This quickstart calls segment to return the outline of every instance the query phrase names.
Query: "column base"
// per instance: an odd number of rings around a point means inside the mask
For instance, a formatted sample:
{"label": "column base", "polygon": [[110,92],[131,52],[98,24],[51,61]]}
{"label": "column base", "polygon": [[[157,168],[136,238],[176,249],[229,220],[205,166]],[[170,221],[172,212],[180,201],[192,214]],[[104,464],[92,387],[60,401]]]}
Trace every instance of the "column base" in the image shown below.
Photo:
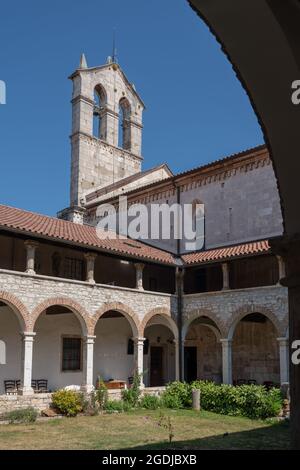
{"label": "column base", "polygon": [[18,390],[18,395],[27,396],[34,395],[34,391],[32,387],[22,387],[22,388]]}
{"label": "column base", "polygon": [[81,385],[80,390],[85,393],[90,393],[94,391],[95,389],[94,385]]}

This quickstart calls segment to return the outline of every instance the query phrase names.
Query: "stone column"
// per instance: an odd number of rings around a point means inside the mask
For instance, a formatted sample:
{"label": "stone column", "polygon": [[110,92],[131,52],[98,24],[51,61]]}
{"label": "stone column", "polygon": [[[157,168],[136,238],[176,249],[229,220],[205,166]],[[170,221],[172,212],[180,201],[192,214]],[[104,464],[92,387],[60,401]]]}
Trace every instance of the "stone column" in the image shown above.
{"label": "stone column", "polygon": [[222,263],[223,282],[223,289],[221,290],[228,290],[230,289],[229,280],[229,267],[228,263]]}
{"label": "stone column", "polygon": [[93,378],[93,374],[94,370],[93,368],[94,348],[94,344],[96,336],[89,335],[85,337],[84,345],[83,358],[83,366],[84,382],[81,387],[82,391],[89,393],[94,389]]}
{"label": "stone column", "polygon": [[223,383],[226,384],[232,384],[232,340],[226,339],[221,339],[222,349],[222,361],[223,379]]}
{"label": "stone column", "polygon": [[143,263],[135,263],[136,273],[136,289],[140,290],[144,290],[143,285],[143,270],[145,266]]}
{"label": "stone column", "polygon": [[287,338],[277,338],[278,344],[279,342],[280,365],[280,382],[281,384],[288,383],[289,381],[289,370],[288,372],[289,366],[289,342]]}
{"label": "stone column", "polygon": [[97,257],[97,255],[93,253],[87,253],[83,256],[85,256],[86,262],[86,281],[92,284],[96,283],[95,282],[94,275],[95,261]]}
{"label": "stone column", "polygon": [[144,344],[145,338],[143,337],[136,337],[138,338],[134,338],[134,345],[135,351],[134,349],[135,363],[135,369],[136,373],[138,373],[140,377],[140,384],[141,388],[144,388],[143,368],[144,352]]}
{"label": "stone column", "polygon": [[280,285],[280,280],[285,278],[286,275],[285,264],[283,257],[279,255],[277,255],[278,265],[279,270],[279,274],[278,285]]}
{"label": "stone column", "polygon": [[32,366],[33,348],[33,344],[34,338],[36,334],[35,332],[22,332],[23,337],[22,360],[22,376],[21,380],[22,382],[20,391],[19,389],[19,394],[24,395],[30,395],[34,394],[32,386]]}
{"label": "stone column", "polygon": [[175,380],[178,381],[180,380],[180,366],[179,349],[179,341],[176,339],[174,339],[173,342],[175,346]]}
{"label": "stone column", "polygon": [[176,268],[176,275],[175,273],[176,279],[176,288],[175,295],[179,295],[179,294],[183,295],[184,293],[184,273],[185,273],[184,269],[182,269]]}
{"label": "stone column", "polygon": [[24,242],[27,252],[26,269],[26,273],[34,275],[35,273],[35,251],[39,244],[37,242],[30,240],[28,240]]}

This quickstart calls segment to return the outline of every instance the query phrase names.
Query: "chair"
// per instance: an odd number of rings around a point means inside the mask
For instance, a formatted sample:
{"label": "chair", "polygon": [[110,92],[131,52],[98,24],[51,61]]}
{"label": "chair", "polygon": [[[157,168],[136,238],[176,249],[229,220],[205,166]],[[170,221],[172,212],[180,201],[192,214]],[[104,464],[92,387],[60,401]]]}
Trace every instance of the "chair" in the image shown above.
{"label": "chair", "polygon": [[48,391],[48,380],[44,379],[40,379],[36,381],[37,383],[37,392],[40,393],[47,393]]}
{"label": "chair", "polygon": [[17,392],[16,380],[4,380],[4,381],[5,394],[9,395],[12,394],[16,394]]}
{"label": "chair", "polygon": [[38,388],[37,385],[37,380],[32,379],[31,384],[31,386],[34,391],[35,392],[36,392]]}
{"label": "chair", "polygon": [[269,390],[275,386],[273,385],[275,385],[273,381],[266,381],[262,384],[267,388],[265,389]]}
{"label": "chair", "polygon": [[16,388],[18,391],[21,387],[21,380],[17,379],[19,380],[16,380]]}
{"label": "chair", "polygon": [[248,379],[248,384],[251,385],[256,385],[257,383],[258,382],[254,379],[250,379],[249,381]]}
{"label": "chair", "polygon": [[244,385],[248,384],[246,383],[248,382],[244,379],[238,379],[237,382],[237,386]]}

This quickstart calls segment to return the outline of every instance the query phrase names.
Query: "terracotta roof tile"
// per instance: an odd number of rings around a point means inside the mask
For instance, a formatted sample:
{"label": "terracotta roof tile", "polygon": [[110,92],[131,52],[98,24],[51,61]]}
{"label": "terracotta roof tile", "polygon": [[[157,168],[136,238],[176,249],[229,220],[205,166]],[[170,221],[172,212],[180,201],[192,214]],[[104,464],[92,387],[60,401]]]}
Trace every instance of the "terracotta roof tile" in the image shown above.
{"label": "terracotta roof tile", "polygon": [[188,265],[206,263],[214,261],[219,261],[242,256],[254,255],[262,253],[266,253],[270,251],[270,246],[268,240],[261,241],[251,242],[234,246],[226,247],[198,252],[190,253],[182,256],[184,263]]}
{"label": "terracotta roof tile", "polygon": [[67,221],[7,206],[0,205],[0,227],[5,228],[22,231],[36,236],[47,237],[89,247],[100,250],[122,254],[141,259],[147,259],[168,264],[174,264],[175,260],[174,256],[167,252],[147,245],[136,240],[131,240],[125,237],[121,237],[116,239],[103,239],[99,238],[95,227],[77,224]]}

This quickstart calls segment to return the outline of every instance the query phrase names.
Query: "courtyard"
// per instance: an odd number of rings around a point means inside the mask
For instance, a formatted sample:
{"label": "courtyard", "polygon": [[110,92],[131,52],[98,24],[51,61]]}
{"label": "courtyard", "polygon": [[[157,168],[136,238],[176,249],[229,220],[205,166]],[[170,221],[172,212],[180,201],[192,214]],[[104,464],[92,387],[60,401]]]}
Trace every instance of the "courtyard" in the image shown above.
{"label": "courtyard", "polygon": [[[287,422],[279,422],[275,420],[252,420],[245,418],[224,416],[205,411],[198,412],[190,410],[157,410],[153,411],[140,409],[131,412],[107,414],[95,416],[79,416],[75,418],[66,418],[46,420],[31,424],[0,425],[0,450],[15,449],[35,450],[42,449],[60,450],[64,449],[68,450],[77,449],[87,450],[148,449],[179,449],[183,450],[202,449],[289,449],[289,426]],[[170,417],[174,436],[172,444],[169,444],[169,430],[159,424],[162,415],[165,419]]]}

